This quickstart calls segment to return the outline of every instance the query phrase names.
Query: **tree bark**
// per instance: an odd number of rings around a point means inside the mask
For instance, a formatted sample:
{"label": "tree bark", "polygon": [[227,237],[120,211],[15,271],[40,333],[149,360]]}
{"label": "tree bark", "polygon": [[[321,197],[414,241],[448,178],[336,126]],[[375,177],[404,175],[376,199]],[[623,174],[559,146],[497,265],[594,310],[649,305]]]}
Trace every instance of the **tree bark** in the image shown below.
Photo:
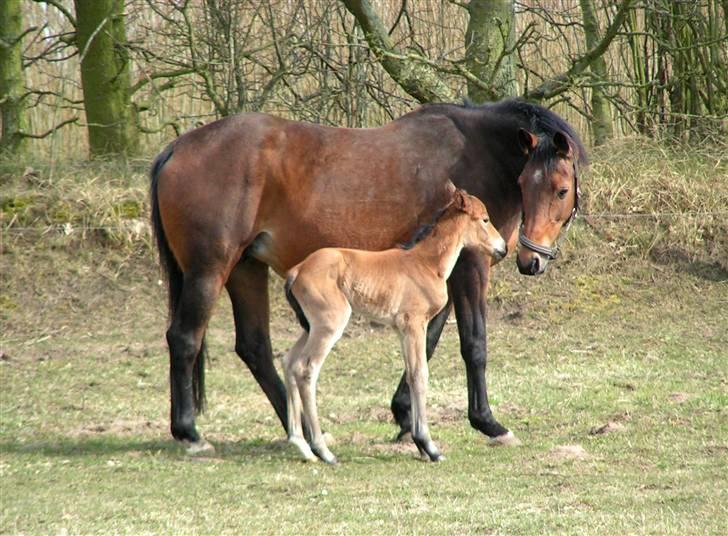
{"label": "tree bark", "polygon": [[130,91],[129,59],[125,48],[126,34],[123,11],[124,0],[74,0],[77,19],[76,38],[81,57],[81,75],[91,157],[135,153],[138,148],[138,130],[136,126],[136,113],[131,102]]}
{"label": "tree bark", "polygon": [[342,0],[348,10],[353,14],[363,31],[370,48],[388,73],[403,90],[421,103],[432,102],[447,102],[455,100],[453,92],[442,80],[438,71],[427,63],[419,60],[411,54],[407,54],[397,49],[387,30],[368,0]]}
{"label": "tree bark", "polygon": [[[601,145],[613,137],[613,127],[609,103],[603,90],[595,84],[591,91],[591,102],[592,116],[591,127],[594,145]],[[597,46],[600,40],[600,31],[592,0],[580,0],[587,51]],[[593,77],[593,81],[597,83],[607,81],[606,63],[603,54],[594,60],[589,67]]]}
{"label": "tree bark", "polygon": [[23,152],[25,122],[23,98],[25,84],[22,63],[21,41],[22,27],[21,0],[1,0],[0,5],[0,115],[2,119],[2,130],[0,138],[0,153],[8,152],[18,155]]}
{"label": "tree bark", "polygon": [[513,0],[471,0],[467,6],[469,17],[465,38],[466,42],[465,62],[469,71],[482,81],[485,81],[488,89],[471,81],[468,82],[468,97],[475,102],[493,101],[517,95],[518,91],[515,73],[514,57],[511,52],[514,45],[515,27],[515,9]]}

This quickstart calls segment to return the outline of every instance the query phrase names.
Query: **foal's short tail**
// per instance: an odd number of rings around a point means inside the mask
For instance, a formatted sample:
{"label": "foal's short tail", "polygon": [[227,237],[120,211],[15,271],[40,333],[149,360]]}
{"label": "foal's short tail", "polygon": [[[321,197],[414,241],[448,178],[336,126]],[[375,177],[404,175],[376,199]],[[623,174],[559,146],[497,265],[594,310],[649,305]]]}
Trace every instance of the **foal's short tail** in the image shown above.
{"label": "foal's short tail", "polygon": [[297,318],[300,324],[306,332],[310,332],[310,325],[298,301],[293,293],[291,288],[296,278],[297,274],[295,271],[291,271],[288,276],[285,283],[285,295]]}
{"label": "foal's short tail", "polygon": [[[168,307],[170,322],[173,317],[178,306],[182,291],[183,281],[183,273],[176,260],[167,240],[162,224],[158,201],[157,189],[159,175],[166,162],[170,159],[173,153],[173,147],[170,143],[155,159],[150,172],[151,180],[150,196],[151,200],[151,222],[157,245],[162,271],[167,283],[168,293]],[[194,364],[192,381],[194,404],[197,414],[204,410],[205,403],[205,369],[206,347],[205,340],[203,335],[202,343]]]}

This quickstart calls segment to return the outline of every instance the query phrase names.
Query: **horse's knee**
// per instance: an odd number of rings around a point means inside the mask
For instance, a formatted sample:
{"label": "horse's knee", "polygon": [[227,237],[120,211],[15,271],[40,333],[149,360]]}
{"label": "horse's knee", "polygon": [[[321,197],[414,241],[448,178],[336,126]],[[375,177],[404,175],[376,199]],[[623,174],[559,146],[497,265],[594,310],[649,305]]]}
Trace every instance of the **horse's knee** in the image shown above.
{"label": "horse's knee", "polygon": [[173,370],[189,366],[193,361],[199,350],[199,346],[201,342],[197,340],[194,334],[183,331],[173,326],[166,333],[166,337],[170,352],[171,358],[171,366]]}
{"label": "horse's knee", "polygon": [[272,361],[272,354],[269,340],[266,333],[261,330],[254,331],[236,336],[235,352],[240,358],[249,368],[253,372],[260,367],[263,361]]}
{"label": "horse's knee", "polygon": [[461,357],[467,362],[469,366],[478,368],[482,367],[485,368],[487,360],[487,348],[485,340],[480,338],[476,339],[473,339],[461,342]]}

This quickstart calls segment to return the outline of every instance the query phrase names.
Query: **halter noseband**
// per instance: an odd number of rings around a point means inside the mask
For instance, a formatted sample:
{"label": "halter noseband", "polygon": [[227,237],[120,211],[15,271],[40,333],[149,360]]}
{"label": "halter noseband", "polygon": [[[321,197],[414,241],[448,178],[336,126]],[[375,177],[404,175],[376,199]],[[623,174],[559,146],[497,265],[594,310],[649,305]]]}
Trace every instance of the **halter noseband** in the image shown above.
{"label": "halter noseband", "polygon": [[[519,241],[522,246],[530,250],[546,257],[550,260],[556,259],[559,253],[558,238],[554,245],[550,247],[537,244],[526,237],[523,231],[523,222],[519,230]],[[580,191],[578,181],[578,163],[575,159],[573,165],[574,172],[575,196],[574,206],[560,233],[561,237],[565,236],[569,228],[577,216],[579,205]]]}

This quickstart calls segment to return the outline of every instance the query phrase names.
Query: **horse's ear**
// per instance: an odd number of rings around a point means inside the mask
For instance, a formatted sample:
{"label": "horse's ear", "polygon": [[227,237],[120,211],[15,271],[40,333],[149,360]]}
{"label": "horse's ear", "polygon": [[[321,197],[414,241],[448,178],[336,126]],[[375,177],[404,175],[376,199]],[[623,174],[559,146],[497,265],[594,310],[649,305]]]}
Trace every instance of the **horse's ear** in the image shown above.
{"label": "horse's ear", "polygon": [[465,212],[469,212],[470,208],[470,201],[467,192],[461,189],[457,189],[454,195],[453,202],[456,208],[461,211]]}
{"label": "horse's ear", "polygon": [[452,180],[448,179],[448,180],[445,186],[448,197],[452,198],[454,195],[457,189]]}
{"label": "horse's ear", "polygon": [[538,137],[532,133],[522,128],[520,128],[518,132],[518,139],[519,145],[523,153],[527,155],[535,148],[538,142]]}
{"label": "horse's ear", "polygon": [[553,137],[552,141],[555,148],[558,156],[564,157],[568,157],[570,155],[571,149],[567,136],[561,132],[556,132]]}

